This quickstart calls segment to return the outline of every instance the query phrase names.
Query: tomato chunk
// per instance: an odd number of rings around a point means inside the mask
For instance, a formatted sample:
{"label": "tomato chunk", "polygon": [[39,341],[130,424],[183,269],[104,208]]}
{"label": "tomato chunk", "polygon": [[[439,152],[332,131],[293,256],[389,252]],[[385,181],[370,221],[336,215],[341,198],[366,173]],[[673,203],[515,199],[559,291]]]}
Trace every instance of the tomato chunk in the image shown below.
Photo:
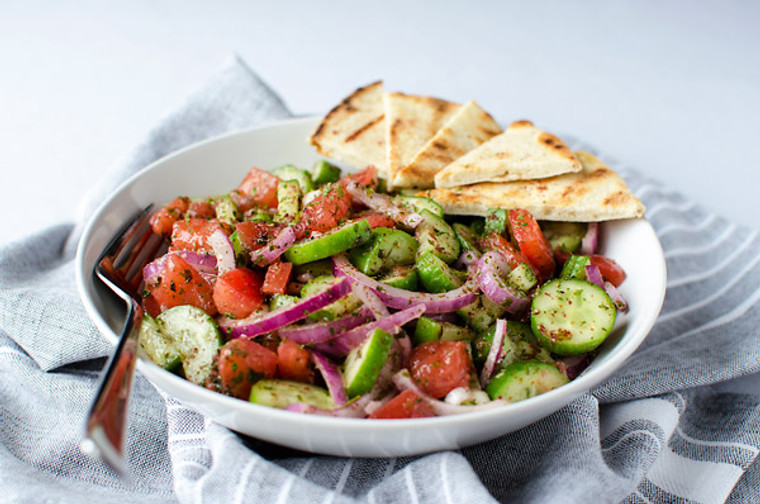
{"label": "tomato chunk", "polygon": [[185,219],[176,221],[173,226],[173,230],[171,236],[171,248],[174,250],[188,250],[198,252],[213,252],[212,248],[208,243],[208,237],[218,229],[225,231],[217,219],[193,218],[187,218]]}
{"label": "tomato chunk", "polygon": [[[212,316],[216,314],[217,310],[213,298],[213,289],[210,283],[206,280],[186,261],[175,254],[170,254],[165,257],[161,270],[155,277],[146,283],[146,289],[154,299],[161,311],[180,305],[192,305],[202,309]],[[155,310],[155,306],[148,302],[144,304],[149,311]]]}
{"label": "tomato chunk", "polygon": [[611,283],[617,288],[625,279],[627,275],[621,266],[617,262],[610,258],[601,255],[593,254],[589,256],[591,264],[598,267],[603,278]]}
{"label": "tomato chunk", "polygon": [[340,184],[332,184],[324,187],[323,191],[309,202],[303,209],[300,221],[296,226],[296,233],[299,239],[308,236],[313,232],[325,233],[329,231],[348,216],[351,208],[352,197]]}
{"label": "tomato chunk", "polygon": [[201,218],[208,219],[216,217],[216,213],[215,209],[213,205],[207,201],[194,201],[190,203],[187,211],[187,215],[192,218]]}
{"label": "tomato chunk", "polygon": [[239,209],[243,212],[255,207],[262,208],[276,208],[278,204],[277,193],[277,189],[279,178],[271,173],[254,167],[248,173],[237,188],[229,194]]}
{"label": "tomato chunk", "polygon": [[551,246],[541,230],[537,222],[527,210],[521,209],[508,210],[509,227],[511,235],[516,242],[521,252],[532,265],[538,270],[540,278],[547,279],[553,276],[556,266]]}
{"label": "tomato chunk", "polygon": [[469,384],[471,363],[465,342],[461,341],[429,341],[417,346],[412,353],[410,371],[413,379],[423,391],[436,398],[441,398],[445,396],[452,390],[459,387],[465,387]]}
{"label": "tomato chunk", "polygon": [[272,351],[252,340],[247,338],[237,338],[226,343],[220,350],[217,366],[223,392],[238,398],[247,400],[252,386],[258,379],[275,377],[277,372],[277,355]]}
{"label": "tomato chunk", "polygon": [[289,262],[276,261],[268,266],[263,285],[261,289],[263,293],[268,295],[277,294],[285,294],[287,289],[287,285],[290,279],[293,267],[293,264]]}
{"label": "tomato chunk", "polygon": [[173,225],[177,220],[182,218],[189,207],[189,198],[183,197],[178,197],[164,206],[164,207],[158,210],[151,216],[150,221],[151,226],[154,232],[165,237],[171,236]]}
{"label": "tomato chunk", "polygon": [[237,318],[245,318],[262,305],[265,297],[261,291],[262,283],[261,274],[244,267],[240,267],[220,275],[214,285],[213,292],[213,299],[220,313]]}
{"label": "tomato chunk", "polygon": [[235,224],[235,228],[242,247],[248,251],[253,251],[261,248],[265,246],[278,235],[283,226],[280,225],[254,221],[244,221]]}
{"label": "tomato chunk", "polygon": [[430,404],[412,390],[406,390],[370,414],[369,418],[380,419],[416,418],[436,416]]}
{"label": "tomato chunk", "polygon": [[366,187],[376,188],[378,183],[377,170],[373,165],[371,165],[361,171],[351,174],[345,176],[338,181],[338,184],[345,186],[350,180]]}
{"label": "tomato chunk", "polygon": [[370,228],[384,227],[391,228],[395,228],[395,222],[392,218],[385,214],[373,211],[364,211],[356,215],[356,217],[351,219],[352,221],[367,220],[369,224]]}
{"label": "tomato chunk", "polygon": [[538,271],[526,257],[518,250],[504,237],[496,233],[492,233],[480,239],[479,245],[483,251],[495,250],[501,252],[506,259],[510,268],[513,269],[523,263],[529,266],[533,273],[538,276]]}
{"label": "tomato chunk", "polygon": [[311,352],[306,348],[291,340],[284,338],[277,349],[278,367],[279,376],[284,379],[293,380],[308,383],[314,383],[315,377],[314,369],[311,363]]}

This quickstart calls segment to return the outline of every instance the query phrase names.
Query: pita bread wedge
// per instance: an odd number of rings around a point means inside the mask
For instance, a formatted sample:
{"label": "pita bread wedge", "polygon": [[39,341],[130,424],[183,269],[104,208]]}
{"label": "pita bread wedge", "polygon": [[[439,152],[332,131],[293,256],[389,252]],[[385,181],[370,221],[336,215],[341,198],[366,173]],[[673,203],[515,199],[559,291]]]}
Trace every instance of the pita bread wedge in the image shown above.
{"label": "pita bread wedge", "polygon": [[484,216],[489,208],[522,208],[528,210],[539,220],[587,222],[642,217],[646,208],[633,194],[619,175],[590,153],[580,151],[575,154],[584,167],[581,172],[558,175],[550,178],[507,182],[489,182],[453,188],[439,188],[421,192],[420,195],[428,196],[442,205],[445,213],[455,215],[477,215]]}
{"label": "pita bread wedge", "polygon": [[383,100],[384,89],[382,81],[377,81],[355,91],[343,100],[326,115],[310,137],[309,142],[316,147],[318,152],[324,156],[353,165],[359,169],[373,164],[381,175],[387,173],[386,162],[385,127]]}
{"label": "pita bread wedge", "polygon": [[509,126],[506,131],[466,154],[447,166],[435,176],[435,187],[452,187],[490,181],[497,182],[543,178],[565,173],[581,171],[581,165],[572,152],[558,137],[537,128],[528,121],[518,121]]}
{"label": "pita bread wedge", "polygon": [[410,187],[427,188],[434,187],[433,177],[448,164],[502,132],[501,128],[495,120],[484,110],[473,101],[469,101],[460,108],[435,134],[417,153],[411,161],[400,169],[393,180],[393,184],[398,187]]}
{"label": "pita bread wedge", "polygon": [[425,144],[459,109],[461,105],[436,98],[402,94],[394,92],[384,94],[384,105],[386,120],[386,139],[388,178],[389,186],[393,184],[396,176],[402,168],[408,164]]}

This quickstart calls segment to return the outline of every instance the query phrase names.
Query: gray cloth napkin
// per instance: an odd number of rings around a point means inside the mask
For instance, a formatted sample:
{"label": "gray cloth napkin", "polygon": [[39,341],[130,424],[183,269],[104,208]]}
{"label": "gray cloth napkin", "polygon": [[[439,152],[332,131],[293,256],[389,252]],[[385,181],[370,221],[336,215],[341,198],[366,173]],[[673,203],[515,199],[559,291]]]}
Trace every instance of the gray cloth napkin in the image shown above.
{"label": "gray cloth napkin", "polygon": [[632,170],[612,163],[648,207],[647,215],[662,241],[668,264],[668,292],[661,317],[644,344],[609,381],[549,417],[519,431],[473,447],[418,457],[383,459],[349,459],[310,455],[235,434],[155,390],[141,375],[136,378],[126,445],[133,482],[124,484],[101,464],[82,455],[78,448],[85,415],[109,346],[89,322],[74,288],[73,252],[81,227],[97,204],[122,180],[155,159],[191,143],[228,131],[289,117],[286,107],[244,63],[235,58],[158,127],[92,191],[79,223],[56,226],[17,242],[0,246],[0,495],[8,502],[355,502],[433,503],[446,502],[702,502],[760,502],[760,402],[756,396],[721,393],[713,384],[760,371],[760,241],[757,234],[709,213],[678,192],[663,188]]}

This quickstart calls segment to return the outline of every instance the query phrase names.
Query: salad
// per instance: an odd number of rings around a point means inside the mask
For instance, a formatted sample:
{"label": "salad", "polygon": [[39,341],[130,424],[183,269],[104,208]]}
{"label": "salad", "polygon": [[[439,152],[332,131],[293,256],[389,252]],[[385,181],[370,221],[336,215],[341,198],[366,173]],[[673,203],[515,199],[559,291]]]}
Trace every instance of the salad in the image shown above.
{"label": "salad", "polygon": [[564,385],[583,371],[614,326],[617,313],[628,309],[617,288],[626,275],[616,262],[597,253],[598,223],[537,222],[527,210],[494,208],[484,217],[446,217],[437,202],[407,191],[388,193],[373,167],[348,175],[324,160],[309,171],[288,164],[270,172],[252,168],[237,187],[224,195],[196,199],[180,196],[152,214],[151,226],[168,241],[168,252],[143,270],[143,305],[145,313],[139,340],[142,353],[156,364],[196,384],[246,401],[301,413],[378,419],[422,417],[462,413],[523,400]]}

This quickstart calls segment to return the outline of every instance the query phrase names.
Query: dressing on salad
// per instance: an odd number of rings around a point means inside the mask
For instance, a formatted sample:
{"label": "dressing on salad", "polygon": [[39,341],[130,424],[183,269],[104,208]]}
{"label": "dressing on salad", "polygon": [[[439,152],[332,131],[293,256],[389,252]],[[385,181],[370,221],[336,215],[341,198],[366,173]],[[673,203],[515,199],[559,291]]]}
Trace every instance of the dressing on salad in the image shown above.
{"label": "dressing on salad", "polygon": [[199,385],[246,401],[302,413],[377,419],[422,417],[461,413],[523,400],[566,384],[584,370],[614,326],[617,312],[628,309],[617,288],[626,276],[616,262],[597,253],[598,224],[537,221],[527,210],[494,208],[485,217],[447,216],[434,200],[409,193],[388,193],[373,167],[345,176],[332,164],[320,160],[310,172],[288,164],[270,172],[253,168],[229,194],[206,198],[178,197],[153,214],[151,226],[169,242],[169,252],[144,268],[143,305],[147,312],[140,334],[141,349],[154,363]]}

